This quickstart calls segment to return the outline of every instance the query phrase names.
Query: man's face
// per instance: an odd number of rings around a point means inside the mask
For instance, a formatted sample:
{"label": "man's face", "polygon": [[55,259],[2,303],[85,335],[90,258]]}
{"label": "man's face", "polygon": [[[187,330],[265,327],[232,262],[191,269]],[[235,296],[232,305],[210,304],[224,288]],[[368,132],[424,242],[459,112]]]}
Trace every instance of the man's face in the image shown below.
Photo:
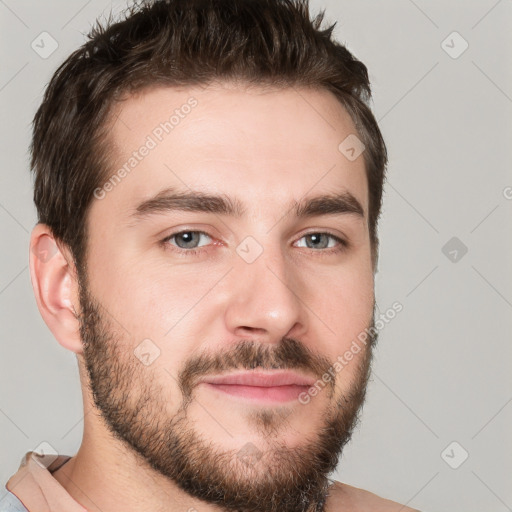
{"label": "man's face", "polygon": [[[364,396],[371,355],[370,342],[340,369],[340,359],[360,333],[372,325],[374,301],[370,239],[367,222],[368,192],[363,157],[348,159],[337,147],[356,130],[349,116],[330,92],[301,89],[266,90],[226,87],[184,89],[154,88],[120,103],[111,135],[114,173],[125,166],[113,181],[96,194],[88,218],[87,276],[82,275],[81,304],[81,332],[91,393],[109,428],[153,468],[191,494],[231,510],[288,511],[313,510],[324,494],[327,474],[334,469],[343,445],[348,441]],[[222,197],[236,212],[228,212],[218,199],[206,198],[193,202],[161,199],[164,191],[175,194],[199,194]],[[313,202],[298,212],[294,201],[302,206],[319,195],[338,200]],[[159,200],[147,202],[159,193]]]}

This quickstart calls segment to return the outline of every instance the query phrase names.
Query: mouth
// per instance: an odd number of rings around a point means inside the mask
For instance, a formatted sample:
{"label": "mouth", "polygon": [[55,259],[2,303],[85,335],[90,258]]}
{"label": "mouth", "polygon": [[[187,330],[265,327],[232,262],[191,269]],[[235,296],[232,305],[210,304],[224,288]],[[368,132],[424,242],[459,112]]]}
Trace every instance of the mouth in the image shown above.
{"label": "mouth", "polygon": [[217,392],[246,400],[274,403],[279,403],[297,400],[299,395],[314,384],[315,379],[295,372],[287,371],[258,371],[254,370],[223,375],[210,376],[200,380],[199,384],[203,384],[208,388]]}

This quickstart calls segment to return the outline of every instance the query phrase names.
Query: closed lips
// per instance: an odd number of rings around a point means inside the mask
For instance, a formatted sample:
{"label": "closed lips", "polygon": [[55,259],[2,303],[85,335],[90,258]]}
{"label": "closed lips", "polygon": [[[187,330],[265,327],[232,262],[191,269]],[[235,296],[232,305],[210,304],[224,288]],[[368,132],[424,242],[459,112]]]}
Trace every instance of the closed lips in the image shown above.
{"label": "closed lips", "polygon": [[290,385],[303,386],[311,386],[314,382],[313,378],[294,372],[284,372],[274,371],[265,373],[263,372],[252,371],[234,374],[213,376],[204,378],[200,382],[216,385],[235,385],[244,386],[267,387],[290,386]]}

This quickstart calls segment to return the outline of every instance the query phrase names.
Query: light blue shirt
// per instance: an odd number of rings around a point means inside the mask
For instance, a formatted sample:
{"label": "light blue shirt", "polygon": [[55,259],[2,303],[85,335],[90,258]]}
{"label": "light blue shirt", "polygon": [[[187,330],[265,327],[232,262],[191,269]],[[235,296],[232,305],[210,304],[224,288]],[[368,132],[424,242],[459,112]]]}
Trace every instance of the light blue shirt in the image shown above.
{"label": "light blue shirt", "polygon": [[13,493],[6,489],[6,494],[0,500],[0,512],[29,512],[19,499]]}

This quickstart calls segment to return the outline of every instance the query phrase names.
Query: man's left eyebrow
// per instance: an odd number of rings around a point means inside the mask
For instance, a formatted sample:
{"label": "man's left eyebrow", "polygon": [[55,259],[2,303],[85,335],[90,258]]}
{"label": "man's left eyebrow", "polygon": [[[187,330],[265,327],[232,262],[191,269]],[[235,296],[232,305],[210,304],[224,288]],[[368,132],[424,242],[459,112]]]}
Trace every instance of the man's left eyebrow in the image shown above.
{"label": "man's left eyebrow", "polygon": [[[248,212],[240,199],[230,197],[223,194],[217,195],[204,193],[197,191],[178,191],[169,187],[154,196],[139,203],[133,211],[130,216],[136,223],[157,214],[163,214],[175,211],[185,211],[209,213],[240,218]],[[364,219],[364,209],[359,201],[349,191],[338,193],[321,195],[299,201],[293,200],[285,210],[293,212],[296,218],[304,218],[327,215],[353,214]]]}
{"label": "man's left eyebrow", "polygon": [[301,218],[328,215],[353,214],[364,219],[365,214],[364,209],[361,204],[354,195],[347,191],[341,193],[317,196],[300,202],[294,201],[295,216]]}

